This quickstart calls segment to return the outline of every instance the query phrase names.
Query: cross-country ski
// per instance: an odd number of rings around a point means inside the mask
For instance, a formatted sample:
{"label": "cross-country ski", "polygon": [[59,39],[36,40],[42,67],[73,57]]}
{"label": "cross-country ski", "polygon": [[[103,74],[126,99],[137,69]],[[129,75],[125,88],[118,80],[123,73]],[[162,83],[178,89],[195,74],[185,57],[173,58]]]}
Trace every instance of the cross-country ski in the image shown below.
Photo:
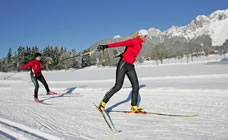
{"label": "cross-country ski", "polygon": [[111,123],[110,123],[105,115],[105,112],[100,110],[99,110],[98,106],[94,103],[93,104],[98,110],[101,114],[104,120],[108,127],[113,133],[117,133],[122,132],[117,130],[112,126],[111,127]]}
{"label": "cross-country ski", "polygon": [[173,114],[164,113],[152,112],[137,112],[125,111],[121,111],[113,110],[111,111],[106,111],[109,112],[114,112],[121,113],[134,114],[149,115],[158,115],[163,116],[178,117],[195,117],[198,115],[187,115]]}
{"label": "cross-country ski", "polygon": [[58,96],[65,95],[63,96],[68,95],[80,95],[80,93],[53,93],[51,94],[39,94],[39,96]]}

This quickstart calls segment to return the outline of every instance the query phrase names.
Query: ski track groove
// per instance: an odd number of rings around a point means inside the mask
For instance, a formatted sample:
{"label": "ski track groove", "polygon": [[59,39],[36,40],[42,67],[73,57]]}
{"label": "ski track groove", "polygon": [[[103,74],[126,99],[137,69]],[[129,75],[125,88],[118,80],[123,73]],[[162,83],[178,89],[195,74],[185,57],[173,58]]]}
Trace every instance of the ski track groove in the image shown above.
{"label": "ski track groove", "polygon": [[[57,132],[56,134],[64,132],[67,132],[66,129],[62,129],[65,127],[61,127],[61,124],[57,123],[58,121],[57,122],[53,116],[55,115],[46,115],[37,113],[32,109],[34,108],[29,109],[31,108],[26,108],[25,110],[22,108],[18,108],[17,111],[19,111],[15,114],[23,114],[22,116],[24,116],[25,113],[27,117],[27,114],[31,119],[28,120],[31,122],[31,123],[37,125],[35,126],[39,126],[39,123],[41,127],[42,125],[42,129],[45,130],[45,128],[51,132],[49,133],[53,132]],[[9,108],[6,106],[4,107],[2,108]],[[24,117],[22,118],[22,122],[24,119],[23,119]],[[35,103],[32,105],[36,105]],[[12,112],[8,114],[14,113]],[[43,105],[44,107],[46,106],[44,105]],[[50,116],[48,117],[45,116]],[[26,113],[25,111],[26,109]],[[28,112],[30,113],[27,113]]]}
{"label": "ski track groove", "polygon": [[[65,128],[61,126],[63,125],[59,123],[58,122],[53,116],[56,116],[52,114],[50,115],[51,114],[46,115],[45,113],[45,115],[36,113],[33,111],[29,111],[34,115],[29,114],[30,116],[31,117],[37,121],[35,122],[38,122],[42,126],[48,129],[49,130],[51,131],[49,132],[56,132],[57,134],[60,133],[64,132],[68,132],[67,129],[63,129]],[[47,116],[49,117],[46,117]]]}
{"label": "ski track groove", "polygon": [[[80,137],[82,137],[86,139],[94,139],[92,138],[86,137],[87,128],[79,127],[78,127],[76,132],[75,129],[69,129],[72,127],[67,124],[64,124],[55,119],[55,115],[51,114],[46,115],[40,114],[35,113],[37,112],[31,111],[30,110],[31,114],[29,114],[31,118],[32,118],[42,126],[45,128],[46,128],[51,132],[49,133],[54,132],[57,134],[62,134],[69,137],[75,137],[75,135],[79,135],[80,133]],[[64,127],[63,125],[68,125],[68,127]],[[50,116],[48,117],[45,116]],[[64,128],[69,128],[67,129]]]}
{"label": "ski track groove", "polygon": [[[1,124],[10,128],[13,128],[17,130],[18,131],[33,137],[35,138],[44,139],[42,140],[54,139],[59,140],[61,139],[57,137],[46,133],[40,131],[36,129],[31,128],[27,126],[14,122],[10,121],[6,119],[0,118],[0,124]],[[12,134],[11,130],[5,128],[5,130],[4,128],[6,134],[9,133],[10,137]],[[27,139],[27,138],[23,136],[19,136],[19,137],[23,137],[18,139]],[[15,134],[12,136],[18,138],[18,134],[16,137]]]}

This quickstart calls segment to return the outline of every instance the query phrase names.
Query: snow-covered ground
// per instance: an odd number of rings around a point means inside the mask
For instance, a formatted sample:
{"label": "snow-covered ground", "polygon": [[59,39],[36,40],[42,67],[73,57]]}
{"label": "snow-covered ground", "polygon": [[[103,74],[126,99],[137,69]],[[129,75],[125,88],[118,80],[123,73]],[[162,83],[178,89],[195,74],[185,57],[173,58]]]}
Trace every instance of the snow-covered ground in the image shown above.
{"label": "snow-covered ground", "polygon": [[[122,132],[115,134],[110,131],[97,109],[93,106],[93,102],[98,104],[109,89],[114,85],[115,79],[115,67],[103,68],[92,67],[80,70],[66,71],[55,71],[43,72],[51,90],[61,93],[67,93],[63,96],[40,96],[45,93],[44,87],[40,84],[39,99],[51,105],[47,105],[37,104],[33,102],[33,93],[34,87],[30,79],[28,72],[20,72],[5,80],[4,78],[14,73],[0,73],[0,139],[48,139],[55,140],[59,139],[74,140],[112,140],[110,139],[119,140],[161,140],[165,139],[170,140],[224,140],[228,139],[228,63],[224,60],[222,61],[223,56],[209,56],[211,57],[200,58],[196,61],[187,64],[186,61],[180,62],[175,62],[172,60],[166,60],[164,65],[156,66],[154,61],[136,65],[136,70],[139,78],[140,86],[140,91],[139,106],[150,112],[155,112],[190,115],[197,114],[197,117],[172,117],[153,115],[141,115],[117,113],[109,113],[108,116],[117,130],[122,130]],[[116,110],[130,110],[130,100],[131,86],[126,76],[122,90],[115,94],[108,103],[106,108]]]}

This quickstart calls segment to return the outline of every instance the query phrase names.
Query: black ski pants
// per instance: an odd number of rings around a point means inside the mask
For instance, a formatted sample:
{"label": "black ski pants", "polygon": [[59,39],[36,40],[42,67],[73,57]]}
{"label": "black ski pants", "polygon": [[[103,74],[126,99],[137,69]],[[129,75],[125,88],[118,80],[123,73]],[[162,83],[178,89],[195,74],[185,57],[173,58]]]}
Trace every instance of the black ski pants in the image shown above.
{"label": "black ski pants", "polygon": [[120,60],[117,67],[116,74],[116,81],[114,87],[109,90],[105,95],[103,99],[103,102],[107,103],[112,96],[121,89],[124,81],[125,75],[127,75],[131,83],[132,87],[132,94],[131,105],[133,106],[137,105],[138,94],[139,90],[139,84],[137,76],[134,65],[121,60]]}
{"label": "black ski pants", "polygon": [[39,85],[38,80],[43,84],[47,92],[47,93],[51,91],[50,90],[46,81],[42,74],[40,76],[36,77],[35,78],[33,73],[30,74],[31,78],[31,79],[35,87],[34,92],[34,98],[38,98],[38,93]]}

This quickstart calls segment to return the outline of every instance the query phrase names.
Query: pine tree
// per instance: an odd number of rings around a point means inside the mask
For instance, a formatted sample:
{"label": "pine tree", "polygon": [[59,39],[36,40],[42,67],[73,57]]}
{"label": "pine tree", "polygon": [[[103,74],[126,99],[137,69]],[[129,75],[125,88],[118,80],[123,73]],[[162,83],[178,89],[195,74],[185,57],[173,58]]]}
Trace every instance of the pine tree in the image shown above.
{"label": "pine tree", "polygon": [[0,61],[0,71],[3,71],[3,62],[1,58]]}
{"label": "pine tree", "polygon": [[12,66],[12,49],[10,47],[9,50],[7,57],[7,62],[6,67],[7,65],[7,71],[11,71],[13,69]]}
{"label": "pine tree", "polygon": [[83,61],[83,67],[90,66],[91,64],[91,60],[90,53],[87,52],[91,52],[89,48],[88,50],[84,50],[83,53],[84,54],[86,54],[82,56],[82,61],[83,59],[82,63]]}
{"label": "pine tree", "polygon": [[32,56],[32,52],[30,46],[26,46],[26,49],[24,55],[24,63],[26,64],[30,62],[33,58]]}
{"label": "pine tree", "polygon": [[53,63],[52,64],[54,69],[57,69],[56,65],[57,66],[59,62],[59,55],[60,57],[59,51],[57,45],[54,50]]}
{"label": "pine tree", "polygon": [[24,48],[21,46],[19,46],[18,49],[17,61],[17,65],[18,69],[20,66],[25,64],[24,61]]}
{"label": "pine tree", "polygon": [[33,46],[32,49],[32,54],[34,57],[35,53],[39,52],[39,50],[38,46]]}
{"label": "pine tree", "polygon": [[12,63],[12,57],[11,59],[12,55],[12,50],[13,49],[9,48],[8,57],[8,62],[9,64]]}

